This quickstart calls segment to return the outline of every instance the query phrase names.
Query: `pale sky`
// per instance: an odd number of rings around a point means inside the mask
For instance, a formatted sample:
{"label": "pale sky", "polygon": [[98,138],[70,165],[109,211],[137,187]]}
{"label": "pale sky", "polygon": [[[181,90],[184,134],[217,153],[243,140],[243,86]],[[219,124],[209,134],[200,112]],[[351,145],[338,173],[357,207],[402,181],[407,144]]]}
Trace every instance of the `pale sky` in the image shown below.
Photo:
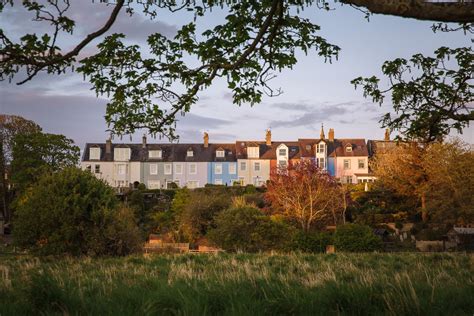
{"label": "pale sky", "polygon": [[[201,142],[204,130],[209,133],[211,142],[232,142],[239,139],[264,140],[265,129],[272,128],[273,140],[290,140],[318,137],[322,122],[327,130],[334,127],[336,138],[352,138],[381,139],[384,133],[378,122],[382,114],[390,110],[389,103],[382,108],[363,98],[361,89],[355,90],[350,81],[359,76],[382,76],[380,68],[384,61],[400,57],[408,58],[416,53],[431,55],[435,49],[445,45],[453,48],[471,45],[471,38],[461,32],[434,34],[430,28],[433,23],[397,17],[373,15],[368,22],[362,13],[350,7],[337,5],[334,11],[327,12],[311,8],[302,13],[321,27],[321,35],[330,42],[341,47],[339,59],[331,64],[327,63],[313,51],[307,56],[299,53],[297,66],[279,74],[271,86],[284,90],[282,95],[274,98],[266,97],[263,102],[252,107],[246,105],[239,107],[233,104],[224,82],[219,82],[200,94],[200,100],[185,117],[179,117],[178,130],[181,142]],[[72,139],[81,147],[87,142],[104,142],[108,135],[104,118],[106,99],[97,97],[90,89],[91,85],[78,74],[69,72],[62,76],[41,74],[27,84],[20,86],[0,81],[0,113],[20,115],[38,122],[46,132],[63,134]],[[124,32],[134,43],[142,44],[150,33],[159,31],[171,37],[179,26],[190,21],[191,16],[185,12],[174,14],[159,12],[157,19],[152,21],[137,13],[131,19],[123,13],[109,33]],[[70,46],[103,23],[104,17],[111,9],[98,1],[93,5],[88,1],[71,1],[74,15],[80,28],[62,42]],[[37,23],[29,24],[32,16],[24,11],[18,11],[18,6],[1,14],[0,25],[8,35],[14,37],[26,32],[41,31]],[[222,12],[214,12],[203,20],[198,20],[198,27],[204,28],[214,25],[223,17]],[[466,142],[474,143],[474,129],[471,125],[461,136]],[[132,137],[132,142],[141,142],[141,132]],[[95,51],[95,45],[88,47],[83,54],[88,54]],[[131,137],[125,136],[122,141],[129,142]]]}

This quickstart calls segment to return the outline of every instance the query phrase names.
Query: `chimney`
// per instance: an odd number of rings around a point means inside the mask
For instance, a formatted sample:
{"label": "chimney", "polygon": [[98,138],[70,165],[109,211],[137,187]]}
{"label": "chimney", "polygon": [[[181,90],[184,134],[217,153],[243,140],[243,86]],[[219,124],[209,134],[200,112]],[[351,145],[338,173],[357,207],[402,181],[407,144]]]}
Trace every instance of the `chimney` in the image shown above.
{"label": "chimney", "polygon": [[335,129],[331,128],[330,127],[328,135],[329,139],[329,141],[333,142],[334,140],[334,130]]}
{"label": "chimney", "polygon": [[107,154],[111,154],[112,152],[112,142],[110,137],[106,140],[106,144],[105,148],[106,146],[105,153]]}
{"label": "chimney", "polygon": [[144,150],[147,146],[147,138],[145,133],[142,138],[142,147]]}
{"label": "chimney", "polygon": [[208,148],[209,144],[209,136],[207,132],[204,132],[204,137],[203,135],[204,143],[204,147],[207,148]]}
{"label": "chimney", "polygon": [[384,141],[390,141],[390,129],[386,129],[385,132]]}
{"label": "chimney", "polygon": [[322,123],[321,126],[320,139],[325,139],[324,127]]}
{"label": "chimney", "polygon": [[269,146],[271,146],[272,142],[271,137],[271,130],[269,129],[266,130],[266,135],[265,137],[266,141],[266,145]]}

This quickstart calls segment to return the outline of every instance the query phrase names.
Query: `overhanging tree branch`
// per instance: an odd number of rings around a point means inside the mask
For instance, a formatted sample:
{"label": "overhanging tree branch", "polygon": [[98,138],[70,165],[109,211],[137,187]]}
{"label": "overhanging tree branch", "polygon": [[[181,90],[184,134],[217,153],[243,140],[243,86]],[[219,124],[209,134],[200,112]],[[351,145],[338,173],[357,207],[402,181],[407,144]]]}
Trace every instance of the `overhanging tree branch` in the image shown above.
{"label": "overhanging tree branch", "polygon": [[469,23],[474,22],[474,5],[466,1],[450,2],[443,3],[431,2],[424,0],[399,0],[395,1],[391,0],[338,0],[343,3],[365,8],[375,14],[383,14],[425,20],[442,22],[465,23]]}

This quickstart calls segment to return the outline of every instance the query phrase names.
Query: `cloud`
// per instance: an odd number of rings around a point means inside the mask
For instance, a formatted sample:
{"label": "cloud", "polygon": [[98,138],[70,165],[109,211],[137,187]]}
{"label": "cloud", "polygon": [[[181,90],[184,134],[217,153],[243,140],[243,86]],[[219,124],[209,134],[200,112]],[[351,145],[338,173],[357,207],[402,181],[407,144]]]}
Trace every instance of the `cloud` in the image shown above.
{"label": "cloud", "polygon": [[[305,112],[301,115],[293,116],[286,120],[274,120],[269,122],[269,127],[275,128],[282,127],[309,127],[314,130],[315,123],[321,122],[328,121],[336,117],[342,116],[348,113],[350,111],[342,104],[350,104],[346,102],[344,103],[339,103],[331,105],[318,105],[298,104],[292,105],[294,109]],[[286,103],[282,108],[282,104],[280,104],[276,107],[286,109]]]}
{"label": "cloud", "polygon": [[[62,134],[74,140],[81,148],[87,142],[102,142],[108,137],[107,126],[104,118],[107,100],[103,98],[78,94],[52,94],[51,90],[42,90],[38,88],[28,89],[24,87],[15,87],[11,85],[1,84],[0,89],[1,100],[0,107],[0,113],[19,115],[36,122],[48,132]],[[188,113],[185,117],[177,116],[177,132],[187,138],[194,137],[200,141],[202,132],[230,125],[232,121]],[[132,135],[131,139],[139,139],[144,131],[139,131]],[[233,135],[223,133],[214,135],[227,139]],[[122,141],[131,141],[129,136],[124,136]]]}

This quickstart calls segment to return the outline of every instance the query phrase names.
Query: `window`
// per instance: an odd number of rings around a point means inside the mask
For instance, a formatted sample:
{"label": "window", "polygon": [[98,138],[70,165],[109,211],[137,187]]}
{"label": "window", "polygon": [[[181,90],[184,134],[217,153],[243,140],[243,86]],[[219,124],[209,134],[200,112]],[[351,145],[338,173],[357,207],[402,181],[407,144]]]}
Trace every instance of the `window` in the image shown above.
{"label": "window", "polygon": [[323,143],[319,143],[318,145],[317,152],[320,153],[325,153],[325,144]]}
{"label": "window", "polygon": [[278,167],[281,168],[287,168],[287,161],[283,160],[279,160],[281,161],[278,161]]}
{"label": "window", "polygon": [[260,162],[255,162],[254,165],[254,171],[260,171],[261,167],[260,169]]}
{"label": "window", "polygon": [[259,147],[248,147],[247,150],[247,154],[248,158],[259,158]]}
{"label": "window", "polygon": [[150,174],[153,175],[157,175],[158,173],[158,165],[156,164],[152,164],[148,165],[150,166]]}
{"label": "window", "polygon": [[100,160],[100,148],[90,148],[89,157],[90,160]]}
{"label": "window", "polygon": [[244,185],[245,183],[245,181],[243,177],[239,177],[239,181],[240,185]]}
{"label": "window", "polygon": [[261,178],[257,176],[258,177],[253,177],[253,185],[256,186],[261,186],[262,184]]}
{"label": "window", "polygon": [[365,167],[365,160],[363,159],[359,159],[358,162],[358,168],[360,169],[364,169]]}
{"label": "window", "polygon": [[168,163],[169,164],[165,164],[164,167],[164,174],[167,175],[171,175],[172,173],[172,165]]}
{"label": "window", "polygon": [[347,145],[346,148],[346,152],[352,152],[352,146],[351,145]]}
{"label": "window", "polygon": [[152,158],[157,159],[161,159],[162,157],[162,150],[150,150],[149,153],[149,158],[154,159]]}
{"label": "window", "polygon": [[225,157],[225,153],[224,150],[217,150],[216,153],[216,157],[221,157],[219,158]]}
{"label": "window", "polygon": [[160,181],[158,180],[149,180],[147,185],[148,189],[160,189]]}
{"label": "window", "polygon": [[[86,170],[90,172],[91,172],[92,168],[91,170],[91,165],[86,165]],[[6,173],[5,176],[7,175]],[[5,178],[6,180],[6,177]]]}
{"label": "window", "polygon": [[229,174],[236,174],[236,164],[234,163],[230,163],[229,166]]}
{"label": "window", "polygon": [[127,170],[126,171],[127,167],[126,169],[127,166],[124,164],[119,164],[117,167],[117,173],[120,175],[125,175]]}
{"label": "window", "polygon": [[191,163],[190,165],[189,163],[189,168],[188,170],[189,174],[196,174],[197,172],[197,167],[195,163]]}
{"label": "window", "polygon": [[95,172],[96,174],[100,173],[100,165],[96,164],[95,167]]}
{"label": "window", "polygon": [[318,158],[317,163],[318,161],[318,167],[322,169],[325,169],[326,167],[325,162],[325,158],[321,157],[322,158]]}
{"label": "window", "polygon": [[116,186],[121,187],[127,187],[128,185],[128,181],[124,181],[120,180],[119,181],[115,181]]}
{"label": "window", "polygon": [[215,164],[215,174],[222,174],[222,164]]}
{"label": "window", "polygon": [[281,148],[283,149],[279,149],[279,156],[286,156],[287,154],[287,152],[285,148]]}
{"label": "window", "polygon": [[344,159],[343,164],[344,171],[345,170],[351,169],[351,167],[350,160],[348,159]]}
{"label": "window", "polygon": [[114,151],[114,160],[117,161],[126,161],[130,160],[130,148],[115,148]]}
{"label": "window", "polygon": [[346,176],[345,179],[345,183],[352,184],[353,183],[352,180],[352,176]]}
{"label": "window", "polygon": [[307,151],[311,151],[311,145],[306,145],[306,149]]}
{"label": "window", "polygon": [[178,174],[182,174],[183,172],[183,165],[181,164],[175,164],[175,173]]}
{"label": "window", "polygon": [[214,184],[217,185],[222,185],[223,183],[222,179],[215,179],[215,180]]}
{"label": "window", "polygon": [[192,149],[188,149],[187,153],[187,157],[193,157],[194,156],[193,151]]}
{"label": "window", "polygon": [[246,162],[242,162],[241,161],[240,166],[241,171],[246,171]]}
{"label": "window", "polygon": [[187,186],[189,189],[193,189],[198,187],[199,185],[198,181],[189,181],[187,182]]}

